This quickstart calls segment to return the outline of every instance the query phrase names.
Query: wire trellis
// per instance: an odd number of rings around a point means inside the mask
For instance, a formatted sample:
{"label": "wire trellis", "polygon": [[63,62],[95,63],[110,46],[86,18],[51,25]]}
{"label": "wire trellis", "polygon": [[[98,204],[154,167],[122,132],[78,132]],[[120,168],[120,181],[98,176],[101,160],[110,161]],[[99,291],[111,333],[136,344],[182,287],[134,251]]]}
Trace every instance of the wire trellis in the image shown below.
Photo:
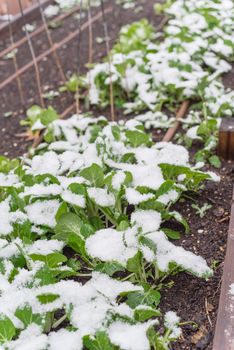
{"label": "wire trellis", "polygon": [[[24,30],[24,36],[15,41],[13,28],[9,10],[9,0],[5,0],[7,3],[10,46],[3,50],[0,54],[0,59],[15,49],[20,49],[22,45],[27,44],[29,48],[31,60],[20,66],[16,55],[12,55],[14,68],[14,72],[0,83],[0,91],[16,80],[19,93],[20,102],[24,110],[30,106],[26,106],[27,102],[21,77],[25,73],[31,68],[34,68],[36,80],[36,85],[40,101],[40,105],[45,109],[45,95],[43,95],[42,76],[42,72],[38,66],[51,55],[56,68],[59,74],[60,80],[58,83],[66,84],[66,77],[65,70],[61,61],[58,50],[64,46],[75,40],[76,46],[76,54],[73,60],[76,61],[76,69],[77,79],[75,99],[71,105],[68,98],[67,102],[70,104],[60,113],[60,117],[64,118],[74,111],[79,114],[83,106],[87,109],[87,104],[81,104],[81,92],[80,81],[81,76],[84,72],[85,64],[82,68],[82,63],[88,63],[88,67],[92,66],[94,59],[94,55],[96,48],[94,35],[95,31],[93,27],[94,23],[98,22],[102,25],[104,38],[105,48],[109,72],[109,94],[110,116],[112,121],[116,120],[115,99],[115,89],[113,75],[113,63],[112,50],[110,50],[110,35],[108,26],[107,15],[112,13],[116,19],[116,14],[114,11],[114,1],[111,6],[107,6],[105,0],[99,0],[99,5],[93,14],[92,0],[81,0],[78,5],[61,14],[61,12],[53,18],[53,22],[56,23],[69,17],[78,12],[78,22],[76,28],[68,33],[58,41],[53,39],[53,35],[49,26],[50,22],[45,15],[42,0],[35,0],[39,14],[39,27],[32,32],[27,31],[27,19],[22,4],[22,0],[17,0],[19,7]],[[175,125],[169,130],[164,137],[165,142],[172,138],[178,127],[180,119],[187,113],[189,102],[184,101],[177,113]],[[34,45],[33,38],[39,34],[45,32],[49,45],[42,53],[36,54],[38,47]],[[82,45],[83,32],[87,30],[88,37],[88,55],[86,62]],[[35,136],[34,145],[36,147],[41,142],[42,136],[39,131]],[[160,31],[167,21],[168,17],[164,17],[160,24],[156,27],[156,31]],[[124,54],[120,40],[119,45],[120,51],[124,58]],[[127,67],[124,66],[126,85],[128,85],[126,71]],[[91,84],[90,80],[86,92],[88,95]],[[126,92],[126,99],[128,99],[128,92]],[[85,12],[86,16],[82,16]]]}
{"label": "wire trellis", "polygon": [[[15,55],[13,50],[13,62],[15,70],[15,72],[17,75],[17,83],[20,99],[22,107],[24,108],[25,104],[23,93],[22,85],[21,80],[19,75],[18,77],[18,71],[19,69],[17,59],[16,53]],[[9,0],[7,0],[6,4],[7,8],[8,21],[9,33],[11,44],[13,46],[15,45],[13,33],[11,22],[10,10],[9,5]],[[17,50],[16,48],[15,51]]]}
{"label": "wire trellis", "polygon": [[102,17],[103,21],[104,35],[106,47],[106,51],[108,59],[109,67],[110,85],[110,104],[111,120],[113,121],[115,120],[115,116],[114,97],[114,91],[112,75],[112,58],[110,53],[109,36],[108,31],[108,27],[105,15],[104,1],[102,0],[101,1],[101,5]]}
{"label": "wire trellis", "polygon": [[[79,113],[81,108],[80,97],[80,86],[81,64],[84,60],[83,59],[82,43],[83,31],[88,30],[88,53],[87,62],[89,67],[93,64],[94,50],[95,43],[93,26],[96,21],[101,21],[103,26],[105,49],[109,67],[109,102],[111,119],[115,121],[115,96],[112,65],[112,56],[110,48],[110,36],[106,14],[113,12],[114,16],[117,16],[113,11],[113,6],[107,7],[105,0],[99,0],[99,5],[100,11],[93,15],[92,10],[92,0],[86,0],[85,5],[83,0],[76,6],[61,14],[60,13],[52,19],[55,24],[78,12],[78,21],[77,28],[59,41],[54,41],[51,30],[49,27],[49,21],[45,15],[42,0],[34,0],[37,4],[42,23],[33,32],[29,32],[25,27],[25,36],[16,41],[14,39],[12,25],[9,17],[8,22],[11,45],[0,53],[0,58],[14,49],[19,48],[27,42],[31,54],[32,60],[20,66],[17,61],[17,57],[13,58],[15,72],[0,83],[0,90],[4,88],[16,79],[17,81],[20,99],[22,106],[25,104],[22,83],[20,77],[31,68],[34,67],[36,79],[36,83],[41,106],[45,107],[45,102],[43,95],[42,79],[39,64],[50,55],[53,56],[54,63],[57,68],[61,82],[64,84],[66,83],[66,75],[59,56],[58,50],[75,39],[77,42],[77,64],[76,68],[77,78],[77,90],[75,96],[75,103],[71,106],[67,107],[60,115],[65,116],[75,107],[76,113]],[[34,37],[43,32],[46,34],[49,44],[49,48],[36,56],[33,40]],[[20,12],[25,26],[27,23],[22,5],[22,0],[17,0],[19,4]],[[158,29],[159,31],[168,18],[164,18]],[[86,20],[83,21],[83,14],[86,10]],[[121,48],[121,41],[119,47]]]}
{"label": "wire trellis", "polygon": [[[78,35],[80,30],[82,32],[88,29],[89,25],[87,21],[82,24],[81,28],[69,33],[66,37],[62,38],[59,42],[55,42],[54,47],[55,48],[51,48],[47,49],[40,54],[36,57],[36,61],[37,63],[42,61],[43,60],[51,54],[52,54],[54,49],[57,50],[64,46],[65,45],[71,42],[72,40],[77,39],[77,35]],[[20,67],[19,66],[18,72],[10,75],[10,76],[0,83],[0,90],[4,88],[16,79],[18,75],[22,75],[32,67],[33,67],[33,61],[31,61]],[[102,18],[102,14],[100,11],[93,16],[92,15],[91,24],[92,25],[97,22]],[[113,7],[109,7],[104,10],[106,14],[111,12]],[[27,36],[28,36],[32,37],[29,32]],[[11,49],[9,52],[14,48],[11,47]],[[27,43],[27,38],[26,41]]]}
{"label": "wire trellis", "polygon": [[36,59],[36,56],[33,45],[32,40],[26,28],[27,22],[25,18],[24,10],[22,5],[22,1],[21,0],[17,0],[19,1],[20,14],[21,13],[24,25],[25,31],[25,33],[30,51],[32,57],[33,63],[35,70],[36,80],[39,96],[40,102],[42,107],[45,107],[45,105],[43,97],[42,86],[41,81],[39,68],[38,63]]}
{"label": "wire trellis", "polygon": [[80,98],[79,93],[80,95],[79,80],[80,73],[81,59],[81,48],[82,34],[81,27],[82,19],[83,1],[81,0],[80,1],[79,17],[78,22],[78,28],[77,47],[77,75],[78,81],[76,87],[75,102],[76,100],[76,113],[79,114],[80,112]]}
{"label": "wire trellis", "polygon": [[62,65],[57,52],[55,49],[54,43],[48,27],[47,22],[43,9],[42,10],[41,0],[37,0],[37,4],[38,3],[41,16],[45,29],[48,40],[53,54],[54,60],[58,69],[62,82],[64,83],[66,82],[66,78],[63,70]]}

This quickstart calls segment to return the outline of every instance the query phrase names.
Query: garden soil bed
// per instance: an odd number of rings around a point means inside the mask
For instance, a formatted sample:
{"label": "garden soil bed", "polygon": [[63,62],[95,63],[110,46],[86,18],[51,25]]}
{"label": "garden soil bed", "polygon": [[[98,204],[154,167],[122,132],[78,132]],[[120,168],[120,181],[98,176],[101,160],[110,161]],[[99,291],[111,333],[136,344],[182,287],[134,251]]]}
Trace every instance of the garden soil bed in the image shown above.
{"label": "garden soil bed", "polygon": [[[22,131],[19,127],[19,121],[25,118],[25,110],[33,104],[39,104],[38,92],[35,79],[35,69],[32,67],[21,76],[25,104],[24,109],[21,105],[16,80],[0,91],[0,104],[1,108],[0,119],[0,138],[2,141],[0,147],[0,153],[12,157],[20,155],[26,152],[30,144],[25,142],[25,140],[14,137]],[[115,5],[113,1],[105,1],[105,8],[114,8],[106,17],[108,24],[108,33],[110,40],[110,48],[116,38],[120,29],[124,24],[131,23],[136,20],[146,17],[156,26],[161,22],[163,16],[155,16],[153,9],[154,0],[149,1],[138,1],[139,7],[142,6],[143,10],[137,13],[132,10],[134,9],[124,10],[121,6]],[[82,74],[86,71],[85,65],[88,61],[89,45],[88,29],[81,33],[80,40],[80,51],[78,54],[78,37],[71,41],[66,45],[58,50],[63,69],[66,75],[76,72],[78,63]],[[57,90],[61,83],[58,72],[54,63],[53,54],[39,62],[39,66],[43,91],[53,90]],[[102,17],[98,21],[93,24],[93,31],[94,35],[93,46],[93,62],[100,61],[106,54],[105,42],[98,44],[95,38],[104,37]],[[72,32],[78,29],[79,23],[79,19],[72,16],[63,21],[63,25],[55,30],[51,30],[53,42],[58,42]],[[66,93],[63,93],[52,101],[45,101],[47,105],[52,105],[60,114],[73,103],[73,98]],[[50,47],[45,32],[33,37],[33,45],[36,55],[39,55]],[[13,60],[8,60],[0,59],[0,82],[1,82],[15,72],[13,62]],[[31,56],[27,42],[20,47],[16,55],[19,68],[31,61]],[[10,43],[8,38],[1,39],[1,32],[0,35],[0,51],[6,48]],[[19,30],[14,35],[14,41],[19,40],[24,34]],[[96,8],[92,8],[92,17],[97,13],[101,11],[100,7]],[[9,119],[2,116],[9,111],[14,113]],[[42,21],[38,20],[36,24],[40,25]],[[81,22],[87,21],[86,17]]]}
{"label": "garden soil bed", "polygon": [[[183,235],[179,243],[184,247],[206,258],[209,264],[215,264],[215,275],[207,282],[189,275],[182,273],[172,278],[168,278],[167,282],[174,282],[173,286],[163,291],[161,307],[163,311],[173,310],[177,312],[183,322],[192,321],[198,325],[196,329],[189,323],[183,327],[183,337],[173,345],[173,350],[183,350],[203,349],[211,350],[217,314],[222,275],[230,213],[234,176],[234,163],[224,161],[221,168],[218,172],[221,176],[221,183],[207,183],[206,189],[200,192],[197,199],[199,207],[208,202],[212,207],[202,220],[191,206],[193,200],[189,199],[175,207],[187,219],[191,229],[188,235]],[[15,135],[25,130],[19,126],[19,121],[25,117],[25,109],[34,104],[39,104],[38,94],[35,81],[35,70],[31,68],[21,76],[25,101],[23,108],[20,102],[16,80],[0,91],[0,153],[12,158],[23,155],[31,144]],[[138,6],[143,5],[143,11],[135,12],[131,9],[126,10],[110,1],[106,1],[106,8],[112,5],[113,9],[106,18],[108,23],[110,42],[112,46],[122,25],[146,17],[156,26],[162,22],[162,16],[155,16],[152,7],[156,0],[149,0],[142,3],[138,1]],[[67,45],[58,50],[63,68],[66,74],[76,71],[78,62],[82,72],[85,72],[89,49],[88,30],[82,32],[81,41],[81,53],[77,53],[77,39],[72,41]],[[58,73],[55,67],[52,55],[39,64],[41,75],[43,90],[57,90],[61,82],[58,77]],[[95,38],[104,36],[102,18],[93,25],[94,36],[93,55],[93,61],[99,61],[106,55],[105,44],[97,44]],[[78,19],[71,16],[64,21],[62,26],[52,31],[53,41],[58,42],[69,33],[77,29],[79,24]],[[51,105],[61,113],[73,103],[73,98],[66,93],[45,104]],[[6,60],[0,59],[0,82],[15,72],[12,60]],[[37,55],[49,48],[45,32],[33,38],[34,49]],[[27,43],[20,47],[17,54],[19,68],[31,60]],[[234,88],[234,74],[233,72],[224,77],[225,85]],[[5,49],[9,44],[9,38],[1,38],[0,32],[0,50]],[[15,41],[21,38],[23,33],[19,31],[13,35]],[[11,117],[3,117],[6,112],[13,112]],[[96,14],[100,9],[92,9],[92,15]],[[41,21],[37,19],[36,24],[40,25]],[[122,114],[117,110],[117,116]],[[95,114],[101,113],[96,110]]]}
{"label": "garden soil bed", "polygon": [[221,177],[221,181],[218,185],[207,183],[206,189],[200,192],[196,203],[201,207],[204,203],[208,203],[213,206],[202,219],[196,214],[194,209],[191,207],[192,201],[188,200],[177,207],[180,213],[187,219],[190,226],[190,232],[188,236],[182,238],[180,244],[184,247],[202,256],[211,264],[216,260],[214,276],[208,281],[203,281],[187,274],[179,274],[173,278],[174,286],[162,293],[161,309],[165,310],[170,309],[177,311],[183,321],[194,321],[198,326],[196,330],[191,323],[183,328],[183,337],[173,346],[173,350],[186,349],[201,349],[211,350],[214,333],[218,307],[225,253],[228,228],[229,224],[231,203],[234,177],[234,168],[233,163],[223,162],[220,172]]}

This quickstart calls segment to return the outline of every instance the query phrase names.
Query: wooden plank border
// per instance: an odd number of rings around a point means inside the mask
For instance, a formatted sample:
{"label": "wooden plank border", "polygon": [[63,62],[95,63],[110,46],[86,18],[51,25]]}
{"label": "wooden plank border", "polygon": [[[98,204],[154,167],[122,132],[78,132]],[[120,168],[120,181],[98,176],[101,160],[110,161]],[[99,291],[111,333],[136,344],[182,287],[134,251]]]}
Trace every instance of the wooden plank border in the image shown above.
{"label": "wooden plank border", "polygon": [[[29,7],[24,10],[24,13],[27,18],[29,22],[34,20],[40,14],[39,10],[39,6],[38,3],[36,3]],[[21,28],[24,23],[24,21],[21,15],[22,14],[18,14],[14,16],[12,21],[11,23],[13,31],[17,30],[20,26]],[[2,38],[3,38],[9,34],[9,26],[8,21],[6,21],[1,23],[0,26],[0,34]],[[50,0],[41,0],[41,3],[42,7],[43,7],[47,5],[52,1]]]}
{"label": "wooden plank border", "polygon": [[234,297],[230,293],[230,285],[234,283],[234,190],[233,192],[231,214],[229,228],[227,244],[226,255],[224,263],[224,269],[222,278],[222,282],[218,313],[214,339],[213,346],[213,350],[234,350]]}

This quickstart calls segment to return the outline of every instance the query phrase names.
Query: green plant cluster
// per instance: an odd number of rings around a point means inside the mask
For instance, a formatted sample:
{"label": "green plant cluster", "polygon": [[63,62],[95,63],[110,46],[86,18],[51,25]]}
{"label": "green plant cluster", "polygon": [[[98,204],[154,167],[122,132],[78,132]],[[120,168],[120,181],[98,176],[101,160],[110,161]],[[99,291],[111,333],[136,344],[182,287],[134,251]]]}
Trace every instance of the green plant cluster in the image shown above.
{"label": "green plant cluster", "polygon": [[[0,231],[0,276],[1,280],[0,311],[0,341],[3,349],[16,349],[20,344],[23,348],[30,339],[30,344],[41,342],[41,349],[55,349],[57,339],[65,339],[72,349],[128,349],[128,337],[121,337],[127,327],[134,336],[139,333],[143,349],[169,349],[170,343],[180,335],[179,319],[173,311],[162,315],[159,309],[160,291],[167,286],[165,279],[183,270],[206,279],[213,274],[204,259],[169,241],[180,238],[180,232],[188,233],[188,225],[184,218],[170,207],[188,190],[198,191],[204,180],[211,180],[213,175],[202,172],[190,166],[186,149],[177,145],[154,144],[149,134],[145,133],[143,124],[133,120],[117,123],[109,122],[103,117],[96,118],[79,115],[66,120],[54,120],[48,125],[45,135],[45,142],[40,145],[33,156],[20,161],[0,158],[0,211],[2,216]],[[181,232],[173,231],[168,225],[172,220],[181,224]],[[167,154],[179,153],[178,158],[171,161]],[[83,279],[83,285],[76,281],[77,277]],[[150,159],[144,157],[148,153]]]}

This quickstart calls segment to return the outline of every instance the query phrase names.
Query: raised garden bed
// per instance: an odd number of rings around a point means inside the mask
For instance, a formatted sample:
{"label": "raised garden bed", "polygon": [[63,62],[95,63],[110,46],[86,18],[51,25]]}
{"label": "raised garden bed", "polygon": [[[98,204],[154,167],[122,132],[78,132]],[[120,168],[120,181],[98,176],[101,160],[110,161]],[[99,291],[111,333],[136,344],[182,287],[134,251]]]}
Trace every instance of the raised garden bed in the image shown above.
{"label": "raised garden bed", "polygon": [[[0,28],[2,37],[9,34],[9,19],[11,22],[11,24],[14,29],[17,30],[17,28],[23,26],[24,20],[22,16],[20,5],[18,0],[14,0],[8,2],[4,0],[0,5]],[[34,0],[23,0],[21,2],[23,14],[25,15],[28,21],[32,21],[39,17],[38,1]],[[41,7],[43,7],[47,4],[49,4],[49,0],[40,0]]]}
{"label": "raised garden bed", "polygon": [[[172,346],[172,350],[212,349],[215,328],[217,316],[226,246],[232,196],[234,172],[233,162],[223,160],[220,169],[214,171],[221,176],[220,184],[208,182],[205,188],[199,191],[196,198],[196,204],[198,208],[202,208],[208,203],[211,207],[201,219],[198,209],[190,206],[194,203],[194,196],[184,199],[173,206],[173,210],[177,210],[187,221],[190,227],[190,235],[183,236],[174,243],[205,258],[209,266],[214,265],[214,276],[207,281],[202,280],[189,274],[182,273],[173,277],[169,276],[164,281],[168,286],[163,290],[160,304],[160,308],[164,314],[169,310],[175,311],[180,317],[182,322],[189,322],[182,327],[183,334]],[[19,46],[17,54],[18,67],[23,88],[24,107],[20,101],[17,84],[17,79],[13,79],[15,70],[12,60],[1,59],[0,64],[2,89],[0,90],[1,106],[0,129],[1,144],[0,145],[1,153],[12,158],[22,155],[27,151],[30,142],[26,143],[24,139],[16,136],[25,130],[19,127],[19,121],[25,118],[25,110],[32,105],[40,103],[37,88],[35,82],[35,73],[30,54],[27,40]],[[72,14],[63,18],[63,25],[51,31],[52,38],[59,48],[57,51],[65,74],[77,71],[78,64],[82,73],[86,72],[85,64],[89,57],[89,27],[87,23],[87,14],[82,20],[82,38],[80,34],[79,21]],[[105,6],[107,24],[109,29],[110,46],[112,46],[118,35],[120,29],[123,25],[145,17],[156,27],[162,22],[164,16],[155,16],[152,10],[155,1],[143,2],[143,10],[137,13],[131,9],[126,10],[110,1],[106,1]],[[57,90],[62,83],[54,63],[53,55],[44,31],[33,37],[33,44],[36,56],[42,57],[38,61],[43,91]],[[65,111],[67,117],[75,111],[73,97],[66,92],[50,101],[45,99],[46,106],[51,104],[62,115]],[[96,38],[103,38],[103,18],[99,8],[92,8],[93,30]],[[93,62],[99,61],[106,56],[105,42],[99,43],[94,39],[93,44]],[[234,84],[234,74],[233,70],[224,77],[225,86],[233,88]],[[171,221],[170,228],[177,231],[183,230],[180,224]],[[23,32],[14,32],[14,41],[22,40],[24,36]],[[9,38],[4,37],[1,49],[6,50],[9,45]],[[162,140],[166,131],[161,131],[154,136],[158,140]],[[80,36],[81,40],[81,51],[77,56],[77,40]],[[191,150],[191,157],[199,149],[199,145],[195,143]],[[122,111],[116,108],[116,119],[122,119]],[[38,16],[35,20],[38,29],[43,23]],[[104,112],[95,107],[94,113],[97,117]],[[211,165],[206,165],[205,170],[214,170]],[[105,108],[105,114],[110,117],[109,108]],[[216,342],[222,344],[222,334]],[[8,117],[1,117],[9,112],[13,113]],[[4,82],[9,78],[9,84]],[[66,254],[71,257],[69,250]],[[62,40],[64,45],[59,46]],[[137,2],[136,7],[142,3]],[[71,40],[66,39],[71,35]],[[183,133],[182,128],[178,131]]]}
{"label": "raised garden bed", "polygon": [[233,349],[234,344],[233,340],[234,336],[233,331],[233,296],[231,292],[230,287],[233,281],[233,274],[232,263],[234,246],[233,241],[233,231],[234,219],[233,202],[232,198],[232,207],[230,221],[229,231],[228,236],[227,249],[224,266],[224,270],[222,280],[222,287],[220,297],[219,309],[214,340],[213,350],[219,349],[222,347],[226,349]]}
{"label": "raised garden bed", "polygon": [[[10,4],[8,5],[7,1],[3,0],[0,5],[0,15],[7,15],[8,13],[13,16],[20,13],[20,4],[18,1],[14,0],[8,3]],[[22,0],[21,3],[23,10],[28,8],[32,6],[36,3],[36,1],[26,0]]]}

